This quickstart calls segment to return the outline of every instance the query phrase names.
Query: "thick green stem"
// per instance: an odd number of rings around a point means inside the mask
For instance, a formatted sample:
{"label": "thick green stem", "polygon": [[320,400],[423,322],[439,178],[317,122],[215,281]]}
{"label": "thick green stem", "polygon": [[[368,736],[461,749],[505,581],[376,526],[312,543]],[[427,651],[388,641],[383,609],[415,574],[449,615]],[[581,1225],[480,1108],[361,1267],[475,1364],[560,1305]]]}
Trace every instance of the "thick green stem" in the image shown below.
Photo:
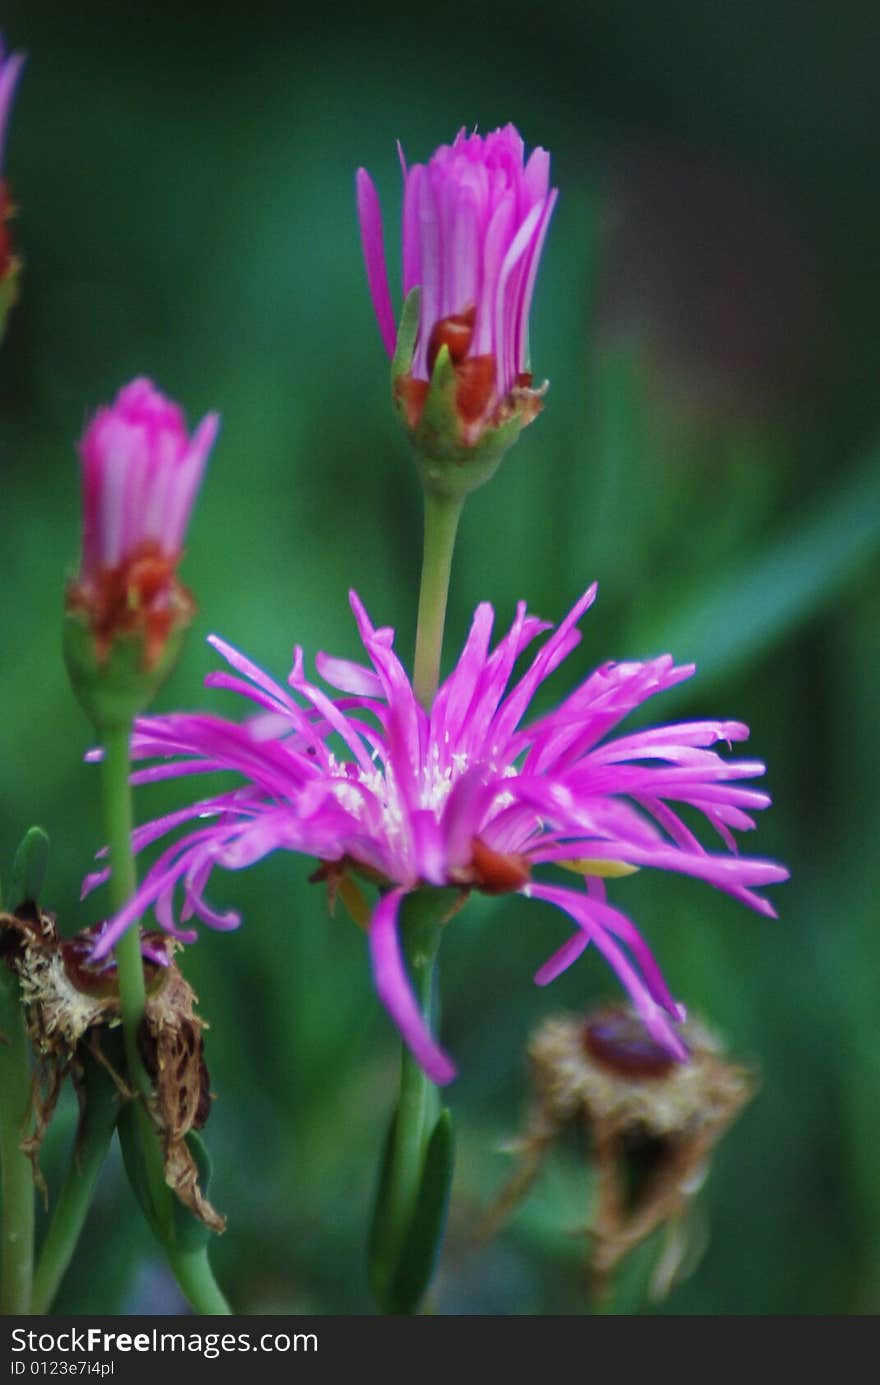
{"label": "thick green stem", "polygon": [[31,1163],[19,1147],[28,1127],[32,1103],[29,1050],[17,979],[0,959],[0,1163],[2,1167],[2,1254],[0,1258],[0,1312],[4,1315],[28,1314],[31,1306],[34,1230],[34,1191]]}
{"label": "thick green stem", "polygon": [[110,1075],[96,1060],[89,1056],[85,1061],[84,1098],[81,1121],[72,1158],[39,1256],[34,1282],[32,1311],[37,1315],[48,1312],[74,1253],[93,1197],[98,1176],[110,1144],[119,1111],[119,1093]]}
{"label": "thick green stem", "polygon": [[463,498],[453,498],[425,490],[424,543],[415,652],[413,684],[416,695],[424,707],[430,708],[439,683],[444,627],[453,553],[458,524],[463,504]]}
{"label": "thick green stem", "polygon": [[200,1314],[215,1316],[231,1314],[231,1310],[216,1282],[209,1264],[207,1246],[191,1250],[172,1248],[167,1249],[168,1260],[180,1288],[192,1307]]}

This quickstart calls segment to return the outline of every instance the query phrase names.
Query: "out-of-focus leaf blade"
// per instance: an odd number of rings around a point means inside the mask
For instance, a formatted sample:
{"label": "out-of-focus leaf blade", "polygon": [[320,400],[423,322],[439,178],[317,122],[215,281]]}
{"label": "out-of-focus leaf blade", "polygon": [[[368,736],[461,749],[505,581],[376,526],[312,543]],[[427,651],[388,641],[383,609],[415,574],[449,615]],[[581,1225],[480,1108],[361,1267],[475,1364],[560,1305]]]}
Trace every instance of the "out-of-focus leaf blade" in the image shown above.
{"label": "out-of-focus leaf blade", "polygon": [[758,656],[829,601],[880,549],[880,447],[877,443],[845,489],[819,505],[768,548],[670,612],[666,619],[653,621],[650,632],[639,626],[633,637],[633,648],[646,644],[674,651],[677,658],[698,660],[702,687],[710,679],[729,675],[746,662]]}

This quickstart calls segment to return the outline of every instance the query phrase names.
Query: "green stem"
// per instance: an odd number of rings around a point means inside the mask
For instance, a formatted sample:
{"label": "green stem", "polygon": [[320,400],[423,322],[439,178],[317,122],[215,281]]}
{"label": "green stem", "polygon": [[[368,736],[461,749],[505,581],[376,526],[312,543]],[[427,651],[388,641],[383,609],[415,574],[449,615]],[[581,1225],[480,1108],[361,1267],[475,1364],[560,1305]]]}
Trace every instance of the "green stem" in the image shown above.
{"label": "green stem", "polygon": [[424,543],[414,665],[413,687],[417,697],[424,707],[430,708],[439,683],[442,648],[447,601],[453,553],[458,524],[463,504],[463,498],[446,496],[425,490]]}
{"label": "green stem", "polygon": [[192,1250],[184,1250],[177,1247],[167,1247],[168,1260],[180,1288],[192,1307],[202,1315],[217,1316],[231,1314],[231,1309],[217,1284],[209,1263],[207,1247],[203,1246]]}
{"label": "green stem", "polygon": [[[384,1311],[398,1311],[388,1304],[393,1302],[392,1282],[419,1202],[427,1147],[437,1119],[440,1105],[438,1091],[406,1046],[402,1044],[399,1098],[389,1144],[374,1228],[371,1253],[373,1289]],[[434,969],[443,923],[458,892],[450,890],[422,890],[408,896],[404,908],[401,931],[404,950],[414,991],[427,1024],[433,1024]]]}
{"label": "green stem", "polygon": [[[136,888],[136,874],[131,842],[133,819],[129,778],[130,768],[129,745],[131,727],[126,725],[105,734],[105,751],[102,767],[103,807],[111,861],[110,895],[113,912],[119,911],[132,897]],[[146,996],[139,927],[134,924],[122,935],[114,951],[117,969],[126,1057],[130,1077],[145,1096],[152,1090],[138,1050],[138,1034],[146,1003]]]}
{"label": "green stem", "polygon": [[48,1313],[75,1250],[94,1194],[98,1176],[108,1150],[119,1113],[119,1093],[109,1073],[89,1055],[85,1061],[84,1095],[81,1120],[70,1165],[57,1201],[47,1233],[42,1245],[35,1274],[32,1311],[36,1314]]}
{"label": "green stem", "polygon": [[[174,1197],[165,1180],[164,1159],[158,1135],[149,1113],[153,1087],[140,1055],[138,1036],[145,1009],[146,997],[139,925],[130,926],[115,947],[125,1052],[129,1081],[142,1098],[135,1103],[138,1135],[156,1230],[182,1292],[197,1311],[212,1315],[231,1313],[212,1275],[205,1246],[188,1250],[175,1243]],[[105,820],[111,860],[111,902],[115,913],[128,903],[136,889],[136,874],[131,842],[133,822],[130,782],[130,724],[104,732],[103,789]]]}
{"label": "green stem", "polygon": [[[114,950],[119,990],[126,1064],[130,1084],[142,1099],[137,1101],[137,1118],[151,1200],[158,1225],[164,1235],[172,1235],[172,1196],[165,1182],[164,1161],[157,1134],[149,1115],[152,1085],[140,1055],[138,1037],[146,1003],[146,995],[139,925],[133,924],[121,937]],[[105,732],[102,783],[105,826],[109,846],[111,867],[110,894],[112,910],[116,913],[129,902],[136,889],[136,872],[131,842],[133,819],[130,783],[130,723]]]}
{"label": "green stem", "polygon": [[34,1222],[34,1190],[31,1163],[19,1146],[27,1130],[32,1104],[29,1048],[17,980],[4,963],[0,961],[0,1119],[0,1163],[2,1167],[2,1206],[3,1210],[2,1251],[0,1255],[0,1314],[17,1315],[30,1313],[33,1266]]}
{"label": "green stem", "polygon": [[[398,1252],[409,1227],[418,1197],[427,1140],[433,1125],[438,1103],[436,1089],[404,1043],[401,1054],[400,1085],[392,1153],[391,1180],[387,1210],[388,1238]],[[404,946],[414,990],[423,1014],[430,1024],[434,966],[439,943],[439,928],[426,926],[421,919],[408,918],[403,926]]]}

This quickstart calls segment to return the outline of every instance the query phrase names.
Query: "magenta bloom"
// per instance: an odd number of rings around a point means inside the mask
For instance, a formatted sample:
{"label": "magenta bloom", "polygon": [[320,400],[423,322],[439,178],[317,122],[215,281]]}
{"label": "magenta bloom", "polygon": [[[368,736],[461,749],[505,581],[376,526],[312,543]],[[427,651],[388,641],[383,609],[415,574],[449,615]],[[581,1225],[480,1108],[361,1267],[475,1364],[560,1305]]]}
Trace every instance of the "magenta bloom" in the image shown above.
{"label": "magenta bloom", "polygon": [[[704,880],[768,916],[775,912],[754,888],[787,878],[784,866],[737,855],[731,831],[754,827],[749,811],[767,806],[768,795],[740,783],[764,773],[757,760],[723,760],[710,746],[746,739],[747,727],[734,721],[703,721],[664,726],[613,739],[609,734],[632,709],[694,673],[665,655],[641,663],[603,664],[552,712],[522,726],[536,690],[580,641],[577,621],[595,598],[592,587],[550,636],[519,680],[512,677],[517,658],[548,626],[519,607],[511,630],[490,650],[494,613],[488,603],[479,606],[458,665],[441,686],[429,714],[420,705],[393,648],[393,631],[374,627],[356,595],[350,598],[370,666],[319,654],[315,663],[322,678],[343,695],[334,697],[307,679],[299,647],[286,690],[216,636],[210,641],[233,670],[209,674],[207,684],[241,693],[262,710],[243,724],[195,713],[141,719],[133,739],[134,758],[158,762],[134,773],[135,783],[222,769],[239,772],[244,786],[204,798],[135,832],[138,850],[184,824],[194,824],[158,857],[133,899],[109,925],[98,948],[99,956],[152,905],[162,927],[187,941],[173,914],[175,890],[182,886],[181,924],[195,916],[213,927],[232,928],[240,921],[234,913],[218,914],[204,897],[212,869],[240,870],[280,847],[335,864],[337,873],[363,871],[382,884],[368,932],[378,994],[417,1059],[436,1082],[450,1081],[455,1069],[426,1028],[412,994],[398,939],[398,911],[406,894],[424,885],[519,894],[551,903],[572,921],[575,933],[536,974],[539,985],[555,979],[592,942],[615,970],[652,1035],[681,1059],[687,1055],[674,1029],[684,1012],[671,996],[650,951],[630,920],[606,900],[603,879],[640,867],[677,871]],[[709,854],[676,812],[677,803],[699,810],[726,849]],[[551,868],[563,866],[586,878],[586,889],[562,884]],[[86,891],[107,877],[105,870],[86,881]],[[347,748],[343,760],[331,749],[331,741]]]}
{"label": "magenta bloom", "polygon": [[83,543],[80,574],[68,591],[68,608],[86,612],[100,645],[107,647],[116,634],[142,628],[149,647],[163,644],[181,592],[175,577],[190,512],[220,423],[216,414],[207,415],[190,438],[181,409],[157,391],[150,381],[140,377],[122,389],[111,406],[99,409],[87,428],[79,448],[82,467]]}
{"label": "magenta bloom", "polygon": [[[549,154],[538,147],[524,163],[524,144],[513,124],[483,137],[460,130],[452,144],[439,147],[427,164],[407,167],[401,152],[404,186],[402,226],[402,268],[404,297],[417,285],[421,290],[420,324],[410,377],[427,382],[439,347],[445,345],[470,386],[472,412],[485,412],[505,399],[517,385],[530,384],[528,320],[539,260],[557,192],[549,187]],[[368,280],[382,338],[389,356],[394,354],[397,331],[388,283],[380,208],[375,186],[363,167],[357,174],[358,209]]]}
{"label": "magenta bloom", "polygon": [[9,201],[5,183],[3,179],[3,162],[9,114],[17,82],[25,59],[22,53],[13,53],[6,57],[3,42],[0,36],[0,282],[4,279],[14,263],[12,246],[6,223],[9,213]]}

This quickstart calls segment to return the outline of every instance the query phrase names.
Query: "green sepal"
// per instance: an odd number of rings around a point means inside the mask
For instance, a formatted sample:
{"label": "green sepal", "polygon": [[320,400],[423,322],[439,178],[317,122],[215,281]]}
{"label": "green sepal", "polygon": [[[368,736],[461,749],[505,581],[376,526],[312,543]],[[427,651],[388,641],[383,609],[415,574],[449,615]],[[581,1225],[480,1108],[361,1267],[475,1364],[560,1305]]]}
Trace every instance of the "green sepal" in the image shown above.
{"label": "green sepal", "polygon": [[0,343],[4,338],[7,320],[10,311],[18,299],[18,283],[20,268],[19,262],[14,258],[5,275],[0,281]]}
{"label": "green sepal", "polygon": [[448,348],[444,344],[438,352],[420,419],[414,430],[408,427],[404,409],[398,403],[398,411],[410,438],[423,486],[433,494],[460,501],[491,479],[508,449],[512,446],[529,419],[517,411],[499,426],[485,425],[474,442],[464,442],[457,401],[458,379]]}
{"label": "green sepal", "polygon": [[400,1257],[392,1277],[389,1312],[409,1315],[416,1311],[431,1281],[442,1241],[448,1209],[454,1162],[454,1135],[451,1113],[446,1107],[440,1113],[428,1143],[418,1201]]}
{"label": "green sepal", "polygon": [[398,377],[409,373],[412,363],[418,331],[421,295],[420,287],[416,286],[410,291],[404,302],[399,323],[395,350],[391,366],[392,389]]}
{"label": "green sepal", "polygon": [[148,707],[176,664],[188,623],[182,618],[169,633],[160,658],[151,666],[146,666],[144,637],[139,633],[121,634],[115,637],[104,657],[98,657],[94,636],[85,617],[75,612],[67,612],[64,619],[63,640],[64,657],[73,689],[79,701],[100,734],[128,727],[133,719]]}
{"label": "green sepal", "polygon": [[49,837],[40,826],[32,826],[26,833],[16,852],[12,866],[10,899],[13,909],[18,909],[24,904],[37,904],[42,893],[48,866]]}

